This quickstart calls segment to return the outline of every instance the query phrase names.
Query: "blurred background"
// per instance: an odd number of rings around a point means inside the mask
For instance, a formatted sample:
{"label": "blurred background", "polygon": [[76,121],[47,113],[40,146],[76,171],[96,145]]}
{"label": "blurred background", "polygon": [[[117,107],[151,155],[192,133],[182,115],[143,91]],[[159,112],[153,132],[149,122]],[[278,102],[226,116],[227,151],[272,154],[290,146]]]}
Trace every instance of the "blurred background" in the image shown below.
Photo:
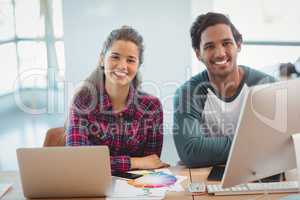
{"label": "blurred background", "polygon": [[242,34],[244,41],[237,63],[261,70],[280,79],[295,78],[299,76],[300,68],[300,14],[299,10],[300,2],[296,0],[253,0],[249,1],[235,0],[228,1],[222,0],[154,0],[150,1],[142,0],[6,0],[0,0],[0,170],[17,170],[15,151],[17,147],[35,147],[42,146],[46,132],[50,128],[63,126],[68,110],[69,102],[75,89],[97,65],[98,59],[102,44],[112,29],[125,25],[129,25],[137,29],[145,39],[145,62],[141,69],[143,80],[142,89],[160,98],[164,108],[164,142],[162,159],[171,164],[176,164],[178,160],[172,136],[172,100],[175,89],[192,76],[206,68],[198,62],[191,47],[189,29],[196,16],[211,11],[226,13]]}

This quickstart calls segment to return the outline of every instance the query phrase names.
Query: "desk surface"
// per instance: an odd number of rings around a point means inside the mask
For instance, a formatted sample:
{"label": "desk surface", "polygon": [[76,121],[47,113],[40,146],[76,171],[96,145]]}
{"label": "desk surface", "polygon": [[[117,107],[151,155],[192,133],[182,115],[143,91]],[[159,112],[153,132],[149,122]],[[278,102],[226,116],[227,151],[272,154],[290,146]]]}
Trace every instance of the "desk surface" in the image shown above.
{"label": "desk surface", "polygon": [[[182,182],[182,185],[186,191],[184,192],[167,192],[165,199],[168,200],[179,200],[183,199],[190,200],[206,200],[210,199],[225,200],[235,200],[264,199],[273,200],[290,195],[291,194],[275,194],[269,195],[265,198],[263,194],[259,195],[251,195],[229,196],[215,196],[204,194],[206,195],[194,196],[190,194],[192,193],[187,192],[187,187],[190,182],[197,182],[204,181],[210,184],[213,184],[217,182],[208,182],[206,179],[209,172],[211,168],[201,168],[189,169],[182,166],[178,166],[174,167],[169,168],[173,173],[177,175],[185,176],[188,178]],[[9,190],[7,194],[0,200],[24,200],[26,199],[23,195],[20,183],[19,176],[18,172],[13,171],[11,172],[0,172],[0,182],[8,182],[13,183],[13,188]],[[76,198],[76,200],[82,200],[86,199],[91,200],[100,200],[105,198]],[[54,199],[57,200],[64,200],[62,199]]]}

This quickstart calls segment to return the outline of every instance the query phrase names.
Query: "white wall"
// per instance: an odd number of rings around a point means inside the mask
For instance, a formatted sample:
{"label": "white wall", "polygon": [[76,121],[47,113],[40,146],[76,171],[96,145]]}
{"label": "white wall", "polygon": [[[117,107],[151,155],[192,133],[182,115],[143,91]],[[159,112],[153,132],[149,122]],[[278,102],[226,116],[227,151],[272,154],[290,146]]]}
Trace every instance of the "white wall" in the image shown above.
{"label": "white wall", "polygon": [[[200,0],[202,1],[196,0],[191,0],[191,25],[198,15],[203,14],[204,14],[210,11],[213,11],[214,4],[214,0]],[[197,59],[197,58],[193,49],[191,47],[191,66],[193,66],[192,69],[192,74],[196,74],[206,69],[205,65]]]}

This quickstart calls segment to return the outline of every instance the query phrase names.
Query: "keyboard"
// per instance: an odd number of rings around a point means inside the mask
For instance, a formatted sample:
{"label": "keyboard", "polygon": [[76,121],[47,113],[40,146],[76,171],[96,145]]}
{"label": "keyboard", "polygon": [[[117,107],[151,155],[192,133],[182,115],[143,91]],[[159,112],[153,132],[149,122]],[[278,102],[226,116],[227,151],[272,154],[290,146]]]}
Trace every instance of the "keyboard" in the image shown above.
{"label": "keyboard", "polygon": [[296,181],[286,181],[284,182],[278,182],[258,183],[251,183],[243,184],[233,187],[224,189],[219,185],[207,185],[207,190],[209,194],[220,195],[231,195],[252,194],[273,193],[284,193],[299,192],[299,183]]}

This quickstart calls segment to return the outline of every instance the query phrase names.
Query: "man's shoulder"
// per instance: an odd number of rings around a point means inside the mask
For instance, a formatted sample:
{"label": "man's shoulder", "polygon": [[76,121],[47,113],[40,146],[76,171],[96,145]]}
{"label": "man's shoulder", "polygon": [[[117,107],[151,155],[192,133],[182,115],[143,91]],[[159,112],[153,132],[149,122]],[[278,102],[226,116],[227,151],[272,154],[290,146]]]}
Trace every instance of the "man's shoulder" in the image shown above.
{"label": "man's shoulder", "polygon": [[195,75],[185,82],[179,87],[177,88],[176,93],[177,95],[181,93],[191,92],[192,93],[196,90],[201,92],[205,92],[208,86],[209,86],[209,82],[207,72],[206,70]]}
{"label": "man's shoulder", "polygon": [[271,83],[276,82],[276,79],[272,76],[265,73],[259,70],[255,69],[245,66],[240,66],[244,69],[245,73],[245,82],[249,87],[253,86],[267,83]]}

